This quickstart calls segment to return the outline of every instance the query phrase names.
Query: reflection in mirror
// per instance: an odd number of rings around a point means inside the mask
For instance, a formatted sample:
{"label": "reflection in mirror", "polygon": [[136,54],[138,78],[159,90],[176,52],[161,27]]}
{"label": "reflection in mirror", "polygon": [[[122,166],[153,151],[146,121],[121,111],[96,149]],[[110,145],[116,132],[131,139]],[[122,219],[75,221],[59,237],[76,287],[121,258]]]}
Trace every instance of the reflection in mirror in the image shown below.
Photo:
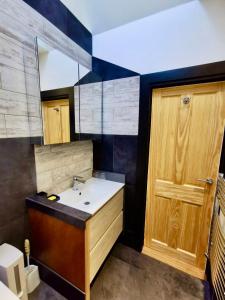
{"label": "reflection in mirror", "polygon": [[43,124],[43,130],[44,144],[53,144],[70,142],[75,139],[74,124],[75,124],[74,115],[74,86],[79,82],[79,73],[78,71],[79,67],[77,62],[58,50],[49,46],[48,44],[38,38],[37,39],[37,44],[40,80],[41,100]]}
{"label": "reflection in mirror", "polygon": [[78,63],[74,60],[69,57],[58,50],[51,47],[43,41],[38,38],[37,40],[38,44],[39,67],[40,77],[40,85],[41,91],[51,90],[68,87],[73,86],[77,83],[79,79],[78,74]]}
{"label": "reflection in mirror", "polygon": [[76,132],[79,132],[81,138],[89,138],[91,134],[98,135],[102,134],[102,121],[103,99],[102,84],[102,80],[100,76],[87,69],[80,64],[79,67],[79,82],[75,86],[75,128]]}

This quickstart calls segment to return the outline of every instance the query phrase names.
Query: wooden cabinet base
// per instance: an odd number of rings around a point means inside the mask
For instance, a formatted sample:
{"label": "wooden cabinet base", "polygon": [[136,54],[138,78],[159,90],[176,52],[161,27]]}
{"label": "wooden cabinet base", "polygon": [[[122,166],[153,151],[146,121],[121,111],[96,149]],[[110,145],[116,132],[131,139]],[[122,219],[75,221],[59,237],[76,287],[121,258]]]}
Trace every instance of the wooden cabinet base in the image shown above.
{"label": "wooden cabinet base", "polygon": [[90,253],[90,281],[91,283],[93,279],[100,268],[105,259],[122,231],[123,223],[123,212],[121,212],[116,218],[101,238],[97,244],[92,250]]}
{"label": "wooden cabinet base", "polygon": [[31,233],[32,256],[35,261],[35,264],[39,265],[40,269],[41,278],[60,293],[68,299],[86,300],[90,300],[90,285],[101,266],[123,229],[123,190],[121,190],[104,205],[98,212],[85,222],[85,228],[79,228],[60,219],[56,216],[52,216],[37,209],[29,207],[28,211]]}

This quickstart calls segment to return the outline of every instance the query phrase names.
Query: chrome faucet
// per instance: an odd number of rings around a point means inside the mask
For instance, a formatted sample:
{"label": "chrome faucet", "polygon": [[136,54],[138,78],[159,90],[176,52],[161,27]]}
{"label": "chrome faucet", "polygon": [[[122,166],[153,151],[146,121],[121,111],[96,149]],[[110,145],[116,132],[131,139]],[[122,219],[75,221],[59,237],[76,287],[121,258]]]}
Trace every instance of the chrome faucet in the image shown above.
{"label": "chrome faucet", "polygon": [[73,190],[75,191],[79,189],[78,187],[82,184],[84,184],[86,182],[85,178],[81,176],[76,176],[76,174],[73,178]]}

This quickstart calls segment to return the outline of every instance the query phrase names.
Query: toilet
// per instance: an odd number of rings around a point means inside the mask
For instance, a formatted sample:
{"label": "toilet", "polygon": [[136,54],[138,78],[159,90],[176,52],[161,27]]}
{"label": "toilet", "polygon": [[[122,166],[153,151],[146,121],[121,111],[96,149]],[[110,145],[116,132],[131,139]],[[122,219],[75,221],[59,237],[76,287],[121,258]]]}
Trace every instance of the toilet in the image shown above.
{"label": "toilet", "polygon": [[0,299],[3,300],[3,299],[6,300],[19,300],[19,298],[10,290],[0,281]]}

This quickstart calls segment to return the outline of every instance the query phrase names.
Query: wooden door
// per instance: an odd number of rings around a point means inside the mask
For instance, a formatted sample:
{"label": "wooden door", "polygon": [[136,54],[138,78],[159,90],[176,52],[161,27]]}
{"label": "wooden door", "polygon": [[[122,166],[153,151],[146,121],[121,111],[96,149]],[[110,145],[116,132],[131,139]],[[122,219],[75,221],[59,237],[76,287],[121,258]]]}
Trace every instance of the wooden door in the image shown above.
{"label": "wooden door", "polygon": [[53,144],[70,142],[70,128],[69,105],[69,101],[68,99],[64,99],[62,100],[58,100],[44,101],[42,104],[43,114],[44,136],[44,144]]}
{"label": "wooden door", "polygon": [[[199,278],[204,278],[206,261],[205,252],[207,254],[210,226],[221,152],[225,120],[225,82],[220,83],[214,83],[157,89],[153,90],[152,109],[152,117],[150,147],[145,230],[145,239],[143,253],[175,267]],[[213,185],[200,180],[208,178],[213,180]]]}

